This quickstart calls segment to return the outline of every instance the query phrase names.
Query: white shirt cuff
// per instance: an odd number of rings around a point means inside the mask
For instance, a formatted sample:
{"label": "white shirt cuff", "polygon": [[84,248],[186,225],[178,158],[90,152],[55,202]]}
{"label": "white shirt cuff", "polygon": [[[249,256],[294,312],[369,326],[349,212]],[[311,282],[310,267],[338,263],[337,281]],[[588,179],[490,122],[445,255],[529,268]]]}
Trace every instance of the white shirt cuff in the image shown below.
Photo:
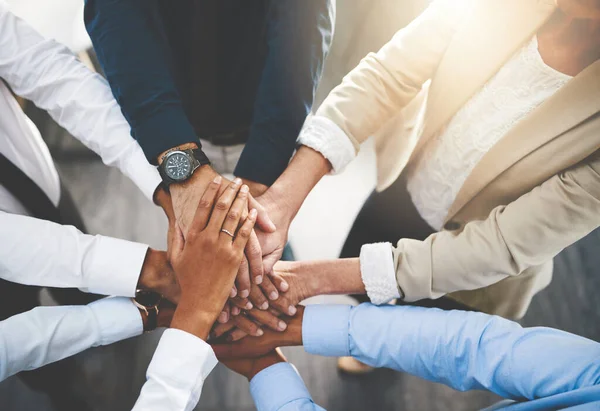
{"label": "white shirt cuff", "polygon": [[87,266],[83,268],[87,275],[87,287],[85,291],[98,294],[126,297],[134,297],[138,282],[148,248],[147,245],[104,236],[95,236],[95,244]]}
{"label": "white shirt cuff", "polygon": [[218,363],[217,359],[211,346],[199,338],[182,330],[169,328],[163,333],[148,369],[147,374],[150,378],[163,382],[176,388],[178,392],[184,392],[189,395],[186,402],[195,406],[200,398],[202,387],[205,380]]}
{"label": "white shirt cuff", "polygon": [[392,245],[389,243],[363,244],[360,255],[361,276],[367,292],[367,294],[373,304],[384,304],[395,298],[404,298],[397,282],[394,264]]}
{"label": "white shirt cuff", "polygon": [[141,335],[143,331],[143,322],[140,312],[129,298],[119,297],[110,297],[99,300],[88,305],[98,322],[100,331],[100,338],[98,342],[100,346],[107,345],[136,336]]}
{"label": "white shirt cuff", "polygon": [[332,164],[332,174],[340,173],[356,156],[356,151],[350,139],[340,127],[331,120],[322,116],[313,116],[308,119],[300,133],[298,140],[299,144],[309,147],[322,154]]}
{"label": "white shirt cuff", "polygon": [[162,181],[157,169],[148,162],[141,149],[138,145],[132,153],[127,162],[126,170],[123,171],[143,193],[146,198],[153,202],[153,196],[156,189]]}

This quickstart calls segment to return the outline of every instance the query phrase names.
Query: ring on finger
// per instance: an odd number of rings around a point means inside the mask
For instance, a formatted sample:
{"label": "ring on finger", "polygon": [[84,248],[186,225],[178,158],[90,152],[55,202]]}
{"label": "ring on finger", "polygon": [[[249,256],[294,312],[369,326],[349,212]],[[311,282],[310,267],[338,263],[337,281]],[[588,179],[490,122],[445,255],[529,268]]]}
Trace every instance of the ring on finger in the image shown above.
{"label": "ring on finger", "polygon": [[235,235],[228,230],[226,229],[221,229],[221,233],[222,232],[228,235],[233,239],[235,238]]}

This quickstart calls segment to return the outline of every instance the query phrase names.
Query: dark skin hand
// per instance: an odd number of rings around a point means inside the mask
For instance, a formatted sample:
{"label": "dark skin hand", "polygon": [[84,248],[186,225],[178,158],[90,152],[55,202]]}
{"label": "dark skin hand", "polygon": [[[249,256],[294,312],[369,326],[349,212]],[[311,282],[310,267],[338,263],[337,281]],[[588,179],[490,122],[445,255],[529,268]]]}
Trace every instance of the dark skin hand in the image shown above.
{"label": "dark skin hand", "polygon": [[274,350],[261,357],[244,359],[228,360],[222,362],[231,370],[245,377],[250,381],[261,371],[273,365],[287,361],[279,349],[274,349]]}

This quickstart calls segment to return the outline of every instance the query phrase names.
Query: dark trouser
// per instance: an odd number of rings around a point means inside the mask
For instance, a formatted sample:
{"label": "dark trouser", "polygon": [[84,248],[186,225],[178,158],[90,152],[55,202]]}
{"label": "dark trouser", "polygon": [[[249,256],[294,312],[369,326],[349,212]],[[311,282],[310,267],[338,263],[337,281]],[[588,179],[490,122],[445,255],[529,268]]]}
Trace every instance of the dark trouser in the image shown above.
{"label": "dark trouser", "polygon": [[[54,405],[59,411],[72,409],[74,405],[78,407],[78,411],[85,410],[85,405],[72,398],[68,393],[68,387],[70,387],[74,373],[75,362],[71,357],[32,371],[23,372],[19,373],[20,379],[32,389],[46,393],[51,399]],[[42,287],[28,286],[0,280],[0,320],[4,320],[10,317],[30,310],[40,305],[39,296]],[[58,207],[63,224],[76,226],[80,231],[85,232],[85,226],[69,192],[61,186],[61,199]],[[83,305],[93,301],[99,297],[84,293],[76,289],[57,289],[53,288],[48,290],[52,296],[60,305]]]}
{"label": "dark trouser", "polygon": [[[350,258],[359,256],[362,245],[372,243],[389,242],[395,245],[399,239],[404,238],[423,240],[435,231],[421,218],[415,207],[406,188],[406,184],[404,178],[400,178],[391,186],[381,193],[373,192],[363,206],[353,225],[340,254],[340,258]],[[446,297],[435,300],[425,299],[411,305],[427,307],[435,307],[447,310],[457,309],[469,311],[473,309]],[[352,296],[360,302],[365,302],[369,301],[365,295]],[[405,304],[401,302],[397,304]]]}

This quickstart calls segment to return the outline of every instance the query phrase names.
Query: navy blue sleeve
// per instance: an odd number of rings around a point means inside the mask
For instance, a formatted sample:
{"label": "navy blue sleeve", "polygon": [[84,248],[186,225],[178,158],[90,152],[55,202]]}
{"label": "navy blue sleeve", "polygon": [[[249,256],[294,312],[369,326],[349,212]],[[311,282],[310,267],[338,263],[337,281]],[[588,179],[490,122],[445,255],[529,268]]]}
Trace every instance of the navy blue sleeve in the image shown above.
{"label": "navy blue sleeve", "polygon": [[257,96],[249,138],[235,171],[237,176],[270,186],[284,171],[295,149],[297,137],[306,118],[312,107],[314,96],[331,42],[335,17],[335,7],[334,0],[279,0],[272,3],[269,10],[268,35],[268,53]]}
{"label": "navy blue sleeve", "polygon": [[159,11],[157,0],[86,0],[84,17],[86,28],[92,40],[99,61],[111,86],[114,95],[132,129],[132,135],[139,143],[149,161],[154,164],[158,155],[172,147],[189,142],[198,142],[195,132],[184,111],[181,99],[177,91],[170,64],[171,56]]}

